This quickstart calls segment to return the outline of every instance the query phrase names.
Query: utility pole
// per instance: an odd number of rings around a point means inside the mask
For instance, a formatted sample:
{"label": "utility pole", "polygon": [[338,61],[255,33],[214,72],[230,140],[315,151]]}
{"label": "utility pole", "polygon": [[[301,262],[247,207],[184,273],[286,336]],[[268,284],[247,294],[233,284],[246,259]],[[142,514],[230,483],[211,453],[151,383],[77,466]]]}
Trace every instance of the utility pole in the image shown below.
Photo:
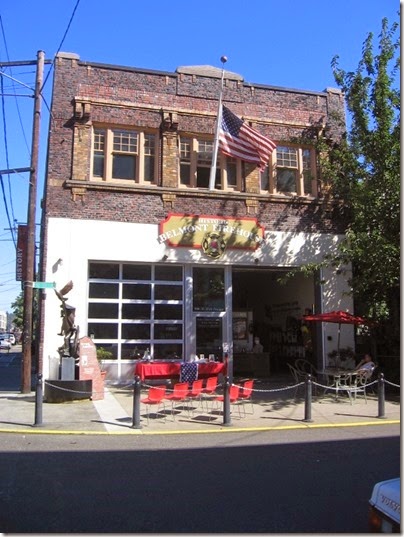
{"label": "utility pole", "polygon": [[35,267],[36,209],[37,185],[39,154],[39,141],[42,97],[41,96],[41,91],[43,83],[44,61],[44,51],[38,51],[37,56],[37,65],[34,98],[34,108],[32,138],[31,163],[27,219],[27,239],[26,252],[27,262],[26,277],[24,283],[24,307],[23,330],[23,349],[21,379],[21,393],[29,393],[31,390],[31,365],[32,361],[31,351],[33,328],[33,284],[35,277]]}

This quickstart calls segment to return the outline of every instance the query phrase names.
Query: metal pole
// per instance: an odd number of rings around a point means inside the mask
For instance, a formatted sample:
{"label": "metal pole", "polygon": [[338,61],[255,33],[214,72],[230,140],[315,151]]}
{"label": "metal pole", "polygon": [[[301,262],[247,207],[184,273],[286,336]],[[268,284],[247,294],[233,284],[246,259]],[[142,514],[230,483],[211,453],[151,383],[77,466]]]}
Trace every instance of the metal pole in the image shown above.
{"label": "metal pole", "polygon": [[223,425],[228,426],[232,425],[231,424],[230,399],[230,383],[229,378],[227,375],[225,378],[223,392],[224,397],[223,398]]}
{"label": "metal pole", "polygon": [[39,426],[43,425],[43,411],[42,413],[43,407],[43,379],[42,374],[39,373],[37,376],[37,380],[35,398],[35,419],[34,426]]}
{"label": "metal pole", "polygon": [[222,101],[223,87],[224,75],[225,71],[224,69],[224,65],[227,61],[227,57],[222,55],[221,59],[222,63],[222,69],[220,90],[218,104],[218,110],[215,131],[213,151],[212,158],[212,163],[210,171],[209,186],[209,190],[214,190],[215,186],[216,170],[217,164],[217,160],[219,141],[219,134],[221,122],[222,114]]}
{"label": "metal pole", "polygon": [[134,385],[133,402],[133,411],[132,424],[132,428],[137,429],[141,429],[140,420],[140,403],[141,383],[140,376],[135,375]]}
{"label": "metal pole", "polygon": [[31,390],[31,351],[33,324],[33,282],[35,278],[35,247],[36,225],[35,226],[36,212],[37,182],[39,155],[39,141],[41,110],[41,91],[43,78],[44,62],[44,51],[38,51],[37,56],[37,67],[34,100],[34,108],[31,157],[31,168],[29,188],[28,210],[27,217],[27,234],[26,257],[27,258],[26,273],[24,277],[24,307],[23,330],[23,350],[21,380],[21,393],[29,393]]}
{"label": "metal pole", "polygon": [[312,381],[311,376],[312,375],[308,374],[305,380],[305,416],[303,421],[308,422],[312,422],[311,403],[312,405]]}
{"label": "metal pole", "polygon": [[380,373],[378,381],[378,418],[385,418],[385,383],[384,374]]}

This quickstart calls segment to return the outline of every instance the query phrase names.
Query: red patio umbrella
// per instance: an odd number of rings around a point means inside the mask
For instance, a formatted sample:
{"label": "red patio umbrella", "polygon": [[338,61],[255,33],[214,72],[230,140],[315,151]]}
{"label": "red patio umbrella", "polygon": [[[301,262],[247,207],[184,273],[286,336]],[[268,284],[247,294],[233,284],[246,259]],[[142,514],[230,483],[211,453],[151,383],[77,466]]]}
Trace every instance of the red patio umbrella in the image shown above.
{"label": "red patio umbrella", "polygon": [[325,322],[338,323],[338,335],[337,352],[339,356],[340,342],[340,338],[341,324],[347,324],[360,325],[369,324],[369,321],[362,317],[354,315],[350,313],[345,311],[338,310],[334,311],[316,314],[307,315],[303,316],[304,321]]}

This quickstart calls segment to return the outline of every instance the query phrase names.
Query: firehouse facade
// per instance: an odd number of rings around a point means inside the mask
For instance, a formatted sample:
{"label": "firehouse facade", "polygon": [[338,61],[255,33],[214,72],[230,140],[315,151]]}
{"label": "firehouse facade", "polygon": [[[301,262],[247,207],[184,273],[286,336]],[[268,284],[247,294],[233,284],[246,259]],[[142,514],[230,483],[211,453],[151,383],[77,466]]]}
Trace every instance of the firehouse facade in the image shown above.
{"label": "firehouse facade", "polygon": [[[132,379],[134,359],[148,351],[154,359],[182,359],[201,354],[220,358],[227,352],[231,364],[240,352],[248,351],[258,336],[275,369],[308,352],[301,333],[301,317],[307,310],[354,309],[347,294],[349,270],[324,270],[314,279],[298,274],[282,285],[281,280],[290,269],[321,260],[325,254],[334,250],[343,235],[345,223],[341,206],[332,202],[327,193],[327,178],[321,175],[315,139],[324,132],[337,141],[341,134],[335,116],[344,117],[344,101],[339,89],[319,92],[246,84],[240,74],[224,72],[223,104],[276,145],[264,172],[253,164],[218,154],[214,189],[208,188],[222,70],[207,66],[178,67],[174,73],[85,62],[75,54],[61,53],[56,57],[46,183],[43,205],[43,233],[41,247],[41,279],[55,282],[58,290],[71,280],[74,284],[66,299],[75,309],[75,321],[81,336],[90,336],[96,345],[110,352],[105,364],[110,380]],[[61,344],[59,302],[53,290],[42,291],[40,352],[43,358],[44,379],[48,376],[49,358],[55,357]],[[322,326],[313,336],[311,359],[319,365],[336,346],[335,326]],[[342,335],[341,345],[352,344],[353,333],[347,328]]]}

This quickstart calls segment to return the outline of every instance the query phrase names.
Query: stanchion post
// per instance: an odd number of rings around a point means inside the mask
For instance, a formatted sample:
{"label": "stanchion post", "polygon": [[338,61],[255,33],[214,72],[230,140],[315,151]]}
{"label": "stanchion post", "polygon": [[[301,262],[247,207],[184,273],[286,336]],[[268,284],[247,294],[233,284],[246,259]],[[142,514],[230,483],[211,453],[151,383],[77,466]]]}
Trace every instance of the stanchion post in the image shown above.
{"label": "stanchion post", "polygon": [[380,372],[378,380],[378,418],[385,418],[385,383],[384,374]]}
{"label": "stanchion post", "polygon": [[223,425],[226,426],[230,426],[231,424],[230,401],[230,385],[229,376],[225,377],[223,392],[224,397],[223,398]]}
{"label": "stanchion post", "polygon": [[37,380],[35,394],[35,417],[34,426],[39,426],[43,425],[43,377],[40,372],[37,376]]}
{"label": "stanchion post", "polygon": [[133,411],[132,424],[132,428],[137,429],[141,429],[140,420],[140,401],[141,385],[141,381],[140,376],[136,375],[133,386],[134,386],[133,401]]}
{"label": "stanchion post", "polygon": [[308,422],[312,422],[311,403],[312,405],[312,379],[310,374],[309,373],[306,377],[305,382],[305,416],[303,421]]}

